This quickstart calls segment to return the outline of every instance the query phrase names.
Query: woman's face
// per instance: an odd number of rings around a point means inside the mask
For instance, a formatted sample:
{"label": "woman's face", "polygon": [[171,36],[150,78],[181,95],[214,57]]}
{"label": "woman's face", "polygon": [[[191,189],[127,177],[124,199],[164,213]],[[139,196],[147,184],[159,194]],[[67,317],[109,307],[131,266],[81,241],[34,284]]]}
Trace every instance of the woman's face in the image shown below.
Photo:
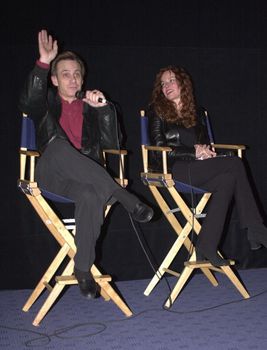
{"label": "woman's face", "polygon": [[161,88],[164,95],[168,100],[175,102],[175,103],[178,107],[180,100],[180,87],[174,73],[171,71],[166,71],[162,74],[161,79]]}

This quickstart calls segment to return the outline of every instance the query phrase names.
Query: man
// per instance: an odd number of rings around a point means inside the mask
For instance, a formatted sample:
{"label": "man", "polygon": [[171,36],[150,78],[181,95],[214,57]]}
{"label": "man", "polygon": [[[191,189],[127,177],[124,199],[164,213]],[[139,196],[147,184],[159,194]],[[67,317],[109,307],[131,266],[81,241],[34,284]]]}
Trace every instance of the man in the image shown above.
{"label": "man", "polygon": [[[67,197],[75,202],[75,209],[76,231],[75,240],[77,251],[74,258],[75,266],[74,271],[82,294],[89,298],[95,298],[98,293],[98,288],[90,272],[91,267],[95,259],[95,245],[100,232],[103,219],[104,207],[111,198],[119,201],[137,222],[149,222],[153,216],[153,210],[134,196],[117,184],[102,165],[103,161],[102,151],[105,147],[119,149],[119,143],[116,117],[114,112],[106,102],[103,93],[97,90],[87,91],[82,100],[76,98],[77,92],[82,90],[85,68],[81,59],[74,52],[66,51],[58,55],[58,44],[46,30],[41,30],[38,34],[39,51],[40,57],[28,78],[21,95],[19,106],[21,111],[29,115],[38,127],[38,134],[37,141],[41,156],[36,167],[36,178],[41,188],[60,195]],[[48,77],[50,67],[53,88],[49,88]]]}

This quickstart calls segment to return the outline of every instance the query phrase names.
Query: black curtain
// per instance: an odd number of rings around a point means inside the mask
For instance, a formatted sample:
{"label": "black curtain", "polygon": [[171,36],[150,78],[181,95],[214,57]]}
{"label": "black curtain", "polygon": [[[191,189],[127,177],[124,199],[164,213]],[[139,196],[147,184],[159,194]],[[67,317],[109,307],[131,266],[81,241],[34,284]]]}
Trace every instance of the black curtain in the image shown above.
{"label": "black curtain", "polygon": [[[267,122],[267,93],[266,6],[264,1],[255,1],[247,4],[242,1],[216,1],[211,0],[181,1],[103,1],[96,3],[92,1],[52,1],[14,4],[10,3],[1,12],[1,106],[0,138],[2,155],[1,186],[2,191],[0,253],[1,288],[29,288],[34,286],[56,253],[58,246],[16,185],[19,174],[19,162],[18,153],[20,138],[21,115],[17,108],[18,97],[25,78],[38,56],[37,32],[43,28],[49,30],[59,41],[60,49],[75,50],[83,56],[88,65],[88,88],[97,88],[103,90],[109,98],[116,102],[119,116],[125,135],[125,145],[129,153],[127,160],[127,175],[129,179],[129,189],[138,194],[155,208],[156,214],[154,221],[140,227],[141,239],[149,248],[156,261],[160,263],[175,239],[175,234],[160,213],[148,189],[139,181],[142,168],[140,149],[139,110],[147,107],[155,75],[160,68],[170,64],[181,65],[191,74],[194,82],[197,101],[209,111],[217,143],[237,143],[247,145],[246,162],[252,186],[264,217],[267,206],[266,154],[267,144],[266,132]],[[116,204],[104,226],[98,246],[98,265],[119,280],[150,277],[153,272],[146,259],[127,214],[122,207]],[[238,268],[246,268],[267,266],[267,249],[250,253],[245,233],[239,229],[237,213],[233,205],[226,227],[221,249],[229,256],[236,259]],[[173,264],[180,269],[187,252],[182,252]]]}

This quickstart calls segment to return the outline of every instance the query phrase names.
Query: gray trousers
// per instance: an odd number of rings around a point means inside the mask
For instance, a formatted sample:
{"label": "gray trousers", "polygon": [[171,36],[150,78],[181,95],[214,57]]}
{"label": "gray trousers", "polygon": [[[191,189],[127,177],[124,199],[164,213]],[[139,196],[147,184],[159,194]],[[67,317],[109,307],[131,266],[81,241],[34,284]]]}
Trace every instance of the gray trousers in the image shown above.
{"label": "gray trousers", "polygon": [[76,228],[75,243],[77,248],[77,252],[74,258],[76,268],[82,271],[88,271],[94,262],[95,258],[95,245],[100,233],[104,217],[104,210],[105,206],[112,196],[115,191],[119,189],[126,192],[113,179],[106,170],[106,169],[93,160],[85,156],[71,146],[68,141],[59,139],[54,139],[47,147],[38,161],[36,168],[36,177],[39,187],[59,195],[64,196],[72,200],[75,204],[75,214]]}

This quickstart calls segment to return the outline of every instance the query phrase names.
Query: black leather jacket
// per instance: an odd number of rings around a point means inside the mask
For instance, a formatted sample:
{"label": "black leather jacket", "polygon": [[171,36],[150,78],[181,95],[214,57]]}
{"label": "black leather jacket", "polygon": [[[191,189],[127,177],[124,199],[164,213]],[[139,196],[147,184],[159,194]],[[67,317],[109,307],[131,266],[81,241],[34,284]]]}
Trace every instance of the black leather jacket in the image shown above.
{"label": "black leather jacket", "polygon": [[[149,125],[150,141],[151,145],[162,146],[167,146],[172,148],[172,152],[168,152],[168,164],[171,168],[175,160],[196,160],[194,144],[210,144],[204,111],[200,108],[197,114],[197,122],[196,126],[187,129],[175,123],[168,122],[154,112],[153,108],[150,108],[147,114],[149,118]],[[159,153],[155,151],[154,157],[159,161]]]}
{"label": "black leather jacket", "polygon": [[[37,142],[39,151],[43,152],[48,143],[55,138],[69,139],[58,122],[61,115],[61,100],[55,89],[48,88],[48,70],[36,65],[29,75],[21,94],[19,102],[19,109],[33,119],[37,128]],[[81,153],[103,164],[102,149],[119,149],[118,127],[115,113],[111,109],[109,105],[97,108],[93,108],[84,102],[83,113],[82,140]]]}

